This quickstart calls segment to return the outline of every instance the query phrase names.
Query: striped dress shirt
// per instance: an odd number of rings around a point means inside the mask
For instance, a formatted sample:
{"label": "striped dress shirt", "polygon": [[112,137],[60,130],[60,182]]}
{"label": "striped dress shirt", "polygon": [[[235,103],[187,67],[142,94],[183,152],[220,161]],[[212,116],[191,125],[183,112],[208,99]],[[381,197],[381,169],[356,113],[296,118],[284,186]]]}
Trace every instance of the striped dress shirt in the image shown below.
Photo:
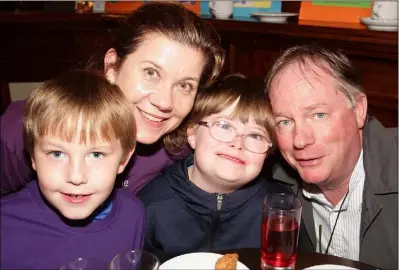
{"label": "striped dress shirt", "polygon": [[[355,260],[359,260],[360,231],[360,227],[362,207],[362,200],[365,177],[365,173],[363,163],[363,151],[361,151],[358,161],[353,171],[350,179],[348,195],[341,209],[341,213],[336,226],[328,252],[328,254]],[[322,193],[313,193],[305,187],[303,190],[303,195],[311,200],[313,208],[313,215],[317,242],[316,251],[320,253],[320,248],[319,243],[321,242],[321,252],[325,253],[329,241],[343,200],[343,198],[334,208]],[[319,225],[322,225],[321,238],[319,242]]]}

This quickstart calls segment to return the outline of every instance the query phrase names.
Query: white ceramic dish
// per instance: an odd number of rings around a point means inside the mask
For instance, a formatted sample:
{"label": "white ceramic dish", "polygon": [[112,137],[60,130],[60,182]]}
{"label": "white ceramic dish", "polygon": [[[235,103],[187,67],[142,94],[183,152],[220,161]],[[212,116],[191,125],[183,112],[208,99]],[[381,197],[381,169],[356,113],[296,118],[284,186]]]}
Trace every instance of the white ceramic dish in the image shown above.
{"label": "white ceramic dish", "polygon": [[398,27],[398,20],[377,19],[373,19],[369,17],[361,17],[360,20],[362,23],[367,25],[368,26],[385,26]]}
{"label": "white ceramic dish", "polygon": [[368,29],[378,31],[398,32],[398,20],[375,19],[373,19],[369,17],[364,17],[360,18],[360,20],[363,24],[367,25]]}
{"label": "white ceramic dish", "polygon": [[[199,253],[191,253],[178,256],[167,261],[162,264],[159,269],[162,270],[176,270],[181,269],[192,270],[196,269],[207,270],[211,270],[215,269],[216,261],[224,255],[213,253],[197,252]],[[250,269],[240,262],[238,262],[237,266],[237,270],[248,270]]]}
{"label": "white ceramic dish", "polygon": [[282,23],[286,22],[289,17],[298,16],[298,14],[297,13],[279,12],[253,12],[255,13],[251,13],[251,15],[257,18],[261,21],[263,22],[276,23]]}
{"label": "white ceramic dish", "polygon": [[398,32],[398,27],[388,26],[368,26],[368,29],[378,31],[394,32]]}
{"label": "white ceramic dish", "polygon": [[306,268],[303,270],[358,270],[358,269],[350,267],[339,265],[328,264],[324,264],[322,265],[318,265]]}

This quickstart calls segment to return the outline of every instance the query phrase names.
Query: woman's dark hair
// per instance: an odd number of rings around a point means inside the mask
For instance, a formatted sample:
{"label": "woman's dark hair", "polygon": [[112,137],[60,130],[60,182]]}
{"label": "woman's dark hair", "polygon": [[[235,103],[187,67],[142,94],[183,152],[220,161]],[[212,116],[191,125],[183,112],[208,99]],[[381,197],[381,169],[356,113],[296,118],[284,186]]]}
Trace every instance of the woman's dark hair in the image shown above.
{"label": "woman's dark hair", "polygon": [[193,12],[180,3],[162,2],[151,2],[144,4],[129,15],[112,34],[112,40],[110,45],[105,48],[100,57],[94,57],[89,61],[88,68],[92,68],[101,69],[105,71],[110,67],[104,67],[104,57],[108,49],[113,48],[118,56],[118,60],[113,67],[116,71],[121,67],[127,56],[135,52],[140,45],[145,39],[147,35],[157,33],[165,36],[170,39],[200,51],[204,53],[205,65],[201,80],[201,86],[208,86],[215,80],[221,71],[224,61],[225,54],[220,42],[220,37],[210,24],[203,20]]}

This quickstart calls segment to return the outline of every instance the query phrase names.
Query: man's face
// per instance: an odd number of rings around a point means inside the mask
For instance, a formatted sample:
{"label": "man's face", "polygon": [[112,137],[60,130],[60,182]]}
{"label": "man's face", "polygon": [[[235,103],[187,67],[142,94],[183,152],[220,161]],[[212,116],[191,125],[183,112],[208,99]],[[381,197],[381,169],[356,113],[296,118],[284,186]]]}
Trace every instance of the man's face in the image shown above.
{"label": "man's face", "polygon": [[281,71],[275,78],[271,86],[269,95],[275,116],[277,140],[281,153],[289,164],[296,169],[305,182],[332,188],[349,179],[360,154],[362,143],[362,129],[365,120],[367,105],[365,94],[360,94],[356,103],[351,105],[349,99],[339,90],[333,77],[318,67],[307,67],[301,68],[296,64],[291,64]]}

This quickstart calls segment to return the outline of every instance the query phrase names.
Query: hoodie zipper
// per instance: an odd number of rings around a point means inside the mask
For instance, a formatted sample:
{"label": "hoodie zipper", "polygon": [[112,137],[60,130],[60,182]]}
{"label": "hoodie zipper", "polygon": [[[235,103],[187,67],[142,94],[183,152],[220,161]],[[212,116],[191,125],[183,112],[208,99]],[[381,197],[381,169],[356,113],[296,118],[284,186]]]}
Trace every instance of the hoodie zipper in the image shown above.
{"label": "hoodie zipper", "polygon": [[217,194],[217,212],[220,212],[222,207],[224,195],[222,194]]}
{"label": "hoodie zipper", "polygon": [[215,242],[215,235],[217,230],[218,230],[220,222],[220,212],[222,208],[224,196],[224,194],[217,194],[216,196],[217,201],[216,210],[217,210],[213,215],[211,227],[211,250],[212,251],[214,250]]}

